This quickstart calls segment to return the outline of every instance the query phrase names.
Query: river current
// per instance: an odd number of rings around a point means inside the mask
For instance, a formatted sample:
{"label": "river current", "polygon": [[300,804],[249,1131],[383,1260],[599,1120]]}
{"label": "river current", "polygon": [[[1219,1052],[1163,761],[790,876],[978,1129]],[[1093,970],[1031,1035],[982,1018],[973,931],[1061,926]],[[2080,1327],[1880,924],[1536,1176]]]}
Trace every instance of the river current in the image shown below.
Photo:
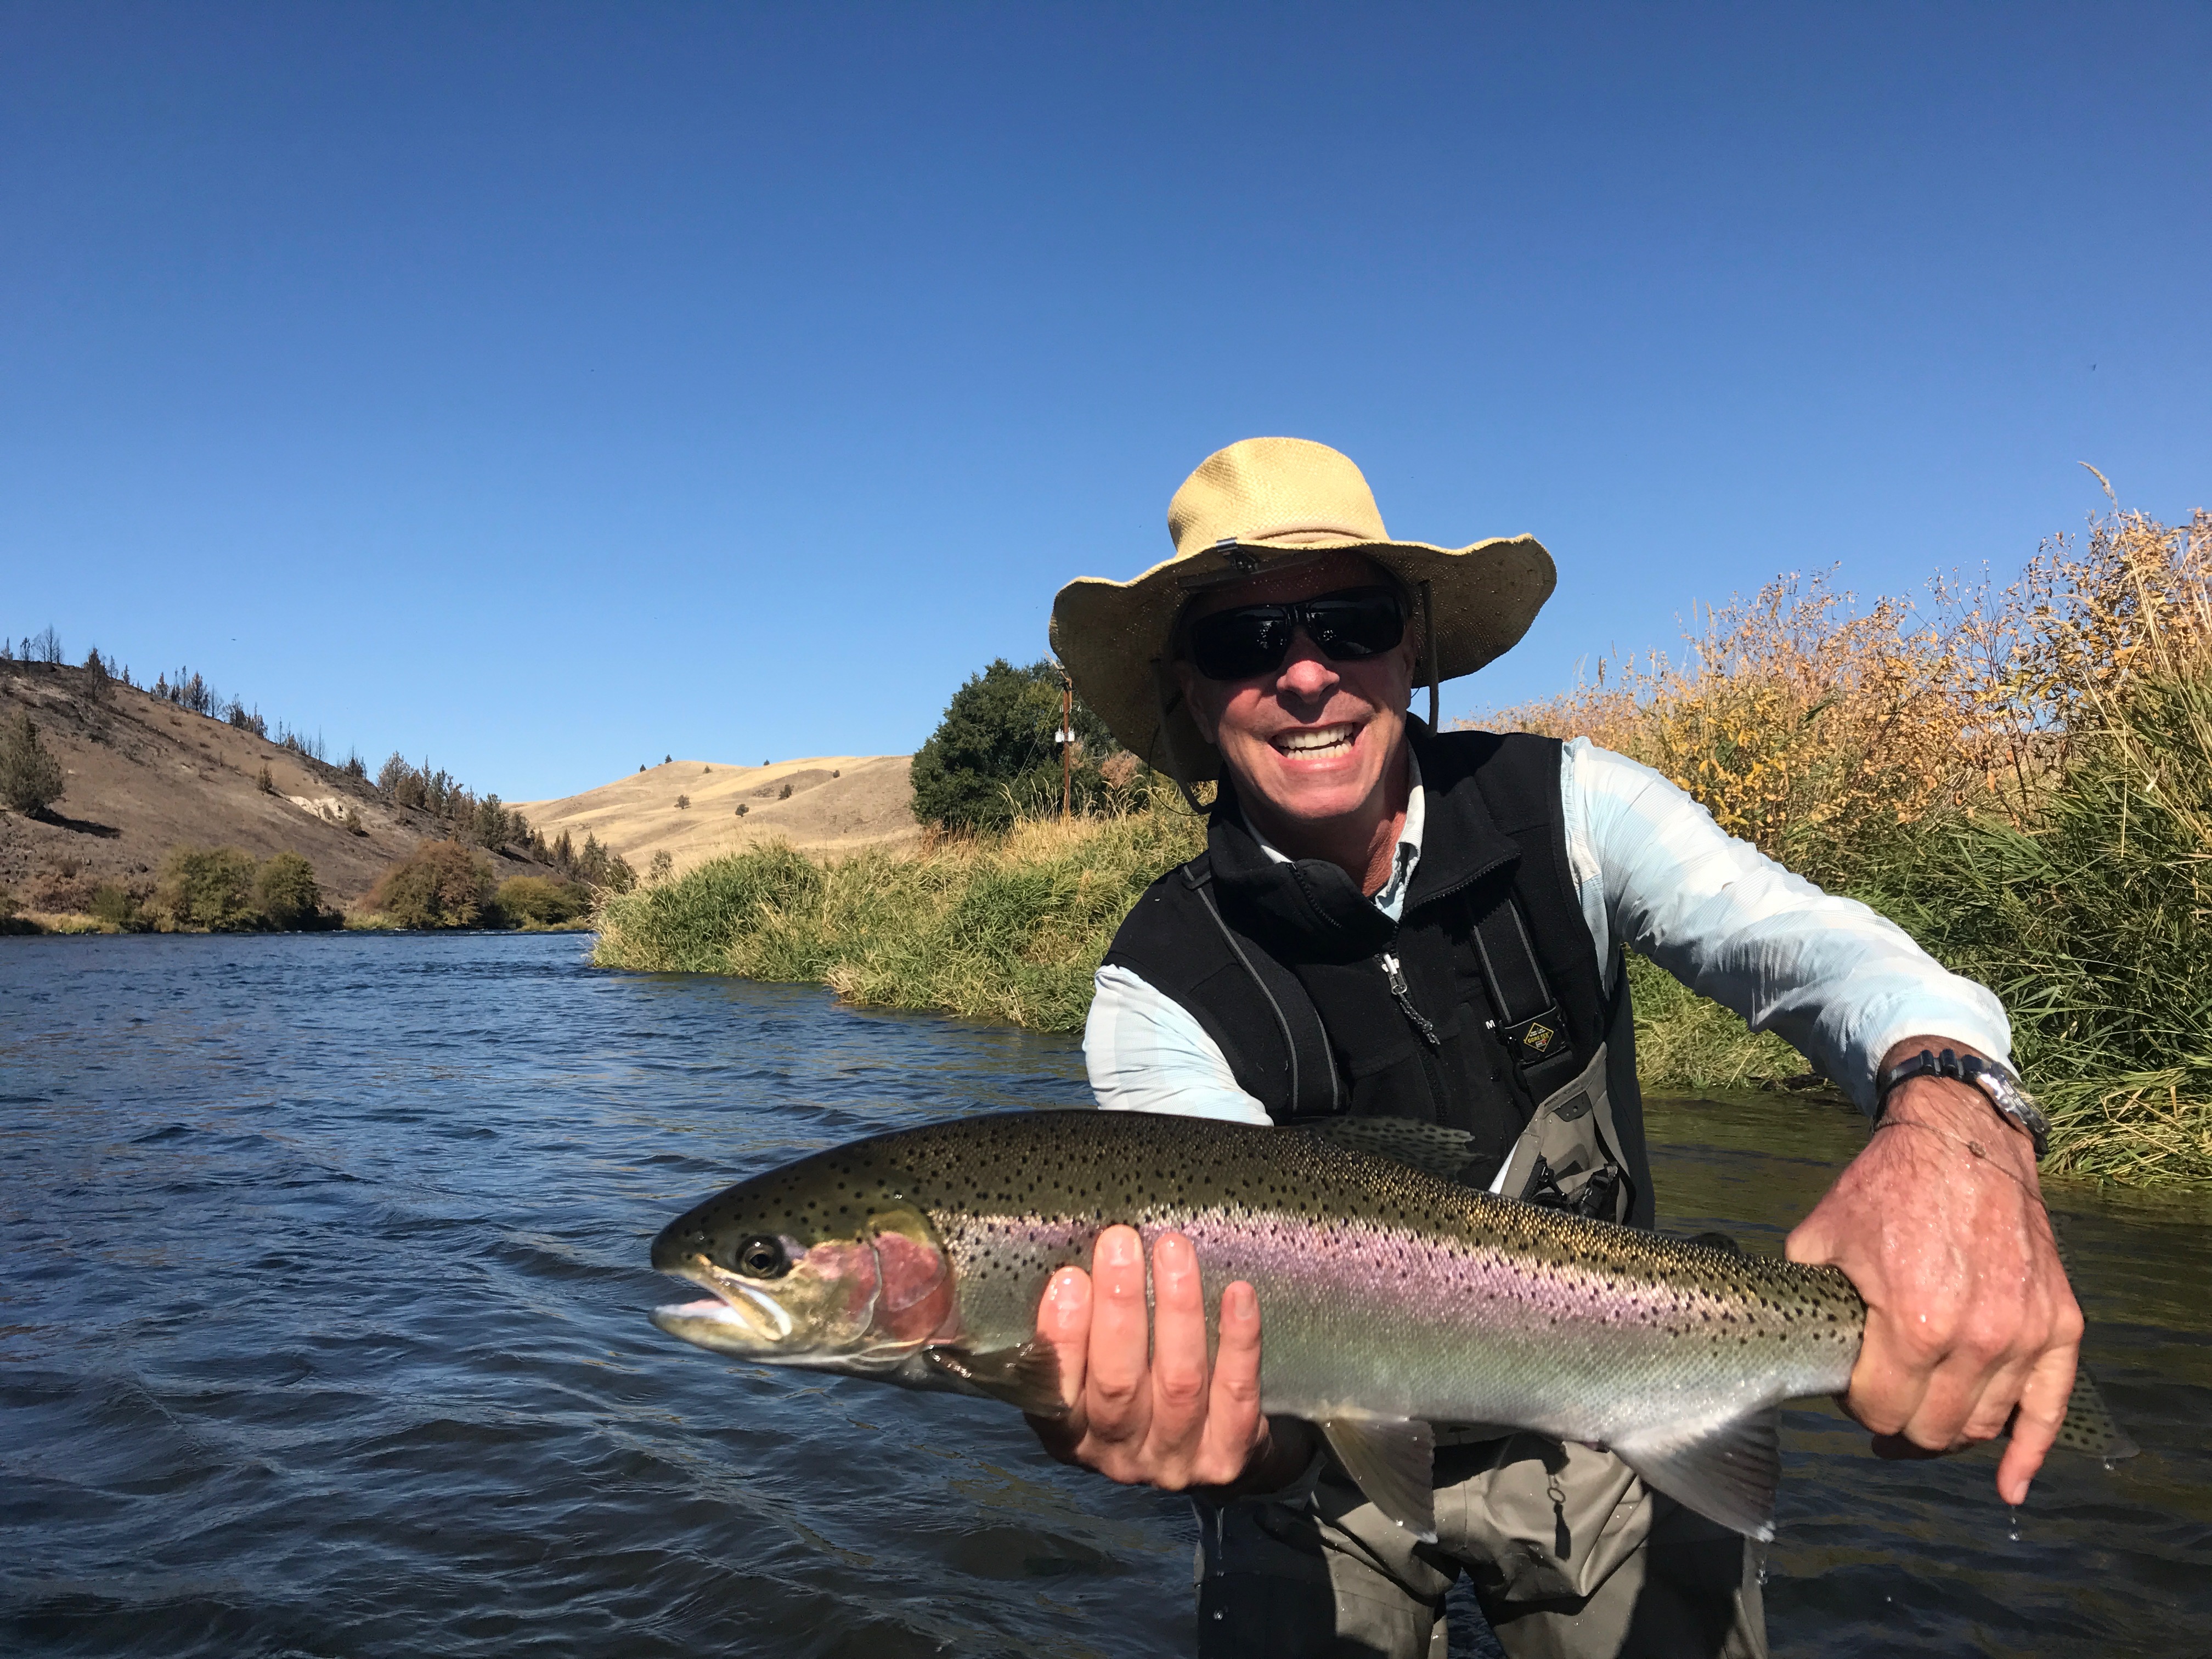
{"label": "river current", "polygon": [[[667,1218],[720,1185],[811,1149],[943,1115],[1084,1102],[1080,1054],[1071,1039],[841,1007],[820,988],[592,970],[580,935],[0,940],[0,1651],[16,1656],[1150,1656],[1191,1651],[1193,1524],[1186,1504],[1058,1468],[1005,1407],[732,1364],[664,1338],[645,1317],[672,1289],[646,1266],[647,1242]],[[1931,1463],[1883,1463],[1826,1403],[1792,1408],[1767,1604],[1778,1655],[2212,1655],[2212,1209],[2060,1188],[2054,1194],[2090,1323],[2087,1358],[2144,1455],[2116,1468],[2056,1455],[2015,1522],[1993,1493],[1989,1453]],[[1663,1224],[1722,1230],[1771,1253],[1865,1132],[1835,1108],[1784,1101],[1651,1103]],[[1455,1653],[1495,1651],[1456,1600]]]}

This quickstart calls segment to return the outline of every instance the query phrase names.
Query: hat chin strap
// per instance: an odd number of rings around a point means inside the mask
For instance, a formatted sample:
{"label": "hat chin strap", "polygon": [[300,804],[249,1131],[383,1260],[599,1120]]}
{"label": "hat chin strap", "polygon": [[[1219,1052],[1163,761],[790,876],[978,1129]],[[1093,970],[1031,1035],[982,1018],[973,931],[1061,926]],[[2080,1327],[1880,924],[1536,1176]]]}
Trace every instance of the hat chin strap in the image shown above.
{"label": "hat chin strap", "polygon": [[1428,725],[1432,733],[1438,730],[1440,697],[1436,629],[1434,624],[1431,581],[1424,580],[1419,584],[1423,634],[1423,658],[1429,693]]}
{"label": "hat chin strap", "polygon": [[1164,659],[1154,658],[1152,666],[1158,718],[1155,746],[1160,750],[1165,763],[1157,768],[1169,775],[1187,804],[1193,816],[1203,816],[1206,808],[1198,800],[1191,786],[1183,779],[1169,733],[1170,720],[1169,679],[1174,670]]}

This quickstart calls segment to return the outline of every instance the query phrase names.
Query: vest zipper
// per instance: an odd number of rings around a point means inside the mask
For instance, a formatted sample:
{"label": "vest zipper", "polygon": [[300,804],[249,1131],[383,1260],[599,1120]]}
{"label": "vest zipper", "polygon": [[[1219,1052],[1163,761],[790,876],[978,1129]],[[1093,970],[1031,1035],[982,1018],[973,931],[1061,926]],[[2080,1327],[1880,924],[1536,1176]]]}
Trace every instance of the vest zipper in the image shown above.
{"label": "vest zipper", "polygon": [[1377,961],[1384,970],[1389,988],[1407,1018],[1431,1049],[1440,1048],[1440,1040],[1433,1025],[1414,1006],[1398,957],[1392,952],[1378,953]]}

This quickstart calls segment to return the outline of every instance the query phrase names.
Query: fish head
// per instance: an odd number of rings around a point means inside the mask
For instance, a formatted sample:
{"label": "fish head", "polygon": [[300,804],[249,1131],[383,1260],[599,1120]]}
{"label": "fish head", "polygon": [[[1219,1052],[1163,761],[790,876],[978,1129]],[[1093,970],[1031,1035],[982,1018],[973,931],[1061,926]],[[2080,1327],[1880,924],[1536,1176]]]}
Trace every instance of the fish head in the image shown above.
{"label": "fish head", "polygon": [[954,1274],[949,1256],[927,1215],[886,1182],[839,1161],[832,1152],[739,1184],[694,1207],[664,1228],[651,1248],[653,1267],[708,1290],[707,1299],[655,1309],[653,1320],[664,1331],[707,1349],[767,1363],[858,1372],[894,1369],[925,1344],[955,1334]]}

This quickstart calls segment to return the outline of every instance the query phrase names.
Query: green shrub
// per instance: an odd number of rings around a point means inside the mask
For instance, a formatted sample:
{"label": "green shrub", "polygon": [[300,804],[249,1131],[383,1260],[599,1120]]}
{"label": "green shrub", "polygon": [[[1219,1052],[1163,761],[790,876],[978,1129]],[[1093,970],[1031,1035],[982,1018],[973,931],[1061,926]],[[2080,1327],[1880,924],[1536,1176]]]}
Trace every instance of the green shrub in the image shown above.
{"label": "green shrub", "polygon": [[125,887],[112,883],[104,883],[94,888],[88,907],[88,913],[103,923],[124,931],[136,931],[143,925],[136,896]]}
{"label": "green shrub", "polygon": [[281,851],[264,861],[255,876],[255,896],[270,925],[281,930],[295,930],[314,927],[321,914],[321,896],[310,861],[296,852]]}
{"label": "green shrub", "polygon": [[65,775],[60,763],[40,744],[36,726],[27,714],[0,726],[0,798],[13,810],[30,816],[41,813],[65,793]]}
{"label": "green shrub", "polygon": [[493,902],[493,876],[489,866],[467,847],[453,840],[422,843],[408,857],[388,867],[368,895],[367,908],[387,915],[401,928],[424,929],[474,927],[485,921]]}
{"label": "green shrub", "polygon": [[590,891],[579,884],[531,876],[515,876],[499,885],[495,900],[495,908],[510,925],[520,927],[556,927],[574,922],[590,908]]}
{"label": "green shrub", "polygon": [[265,921],[254,900],[255,863],[249,854],[234,847],[202,847],[186,844],[173,848],[166,856],[157,878],[152,908],[167,930],[246,931],[262,927]]}
{"label": "green shrub", "polygon": [[[969,680],[954,694],[941,721],[911,763],[915,815],[921,823],[962,830],[1005,830],[1018,817],[1056,810],[1061,793],[1062,757],[1054,738],[1062,714],[1063,681],[1059,665],[1048,659],[1019,669],[1000,659]],[[1105,801],[1108,791],[1096,763],[1115,747],[1103,722],[1078,698],[1073,706],[1073,727],[1082,747],[1074,775],[1074,801],[1079,811]]]}

